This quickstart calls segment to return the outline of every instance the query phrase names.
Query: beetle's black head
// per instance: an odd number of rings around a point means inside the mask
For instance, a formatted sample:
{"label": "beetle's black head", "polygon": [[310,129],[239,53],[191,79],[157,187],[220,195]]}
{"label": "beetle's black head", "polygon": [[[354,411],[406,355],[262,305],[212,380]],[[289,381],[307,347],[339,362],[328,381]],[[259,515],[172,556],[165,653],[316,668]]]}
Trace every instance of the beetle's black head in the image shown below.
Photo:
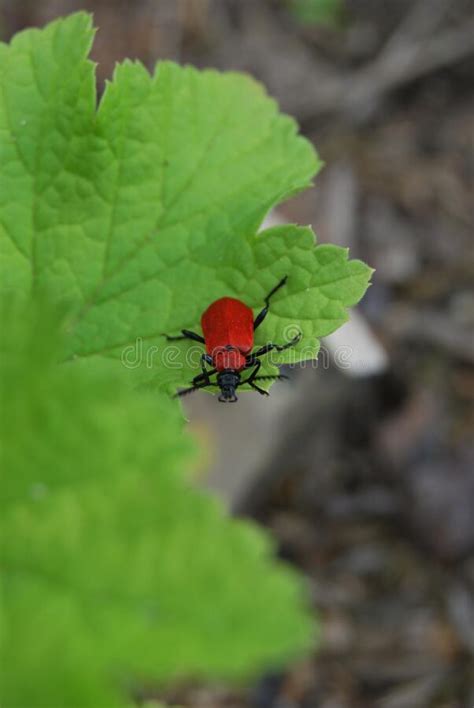
{"label": "beetle's black head", "polygon": [[217,383],[221,390],[221,394],[218,400],[222,402],[236,402],[238,399],[236,395],[236,389],[240,383],[240,374],[234,371],[228,371],[220,372],[217,377]]}

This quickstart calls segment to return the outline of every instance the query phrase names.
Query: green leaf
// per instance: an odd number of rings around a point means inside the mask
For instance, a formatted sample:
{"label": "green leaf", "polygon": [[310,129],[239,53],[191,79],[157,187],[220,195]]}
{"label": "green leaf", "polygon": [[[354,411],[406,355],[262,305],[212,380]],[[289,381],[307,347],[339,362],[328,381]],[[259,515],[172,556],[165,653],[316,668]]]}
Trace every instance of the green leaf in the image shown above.
{"label": "green leaf", "polygon": [[219,504],[191,486],[186,468],[190,462],[191,445],[183,432],[177,406],[168,399],[132,391],[105,368],[92,369],[77,365],[57,367],[59,326],[54,312],[45,317],[40,308],[2,307],[3,332],[0,371],[2,415],[0,430],[3,454],[0,541],[2,640],[0,695],[3,708],[46,707],[127,706],[134,689],[188,676],[241,678],[292,658],[310,645],[313,627],[301,603],[303,596],[301,581],[284,564],[275,564],[269,538],[250,523],[228,520]]}
{"label": "green leaf", "polygon": [[[321,165],[311,145],[297,134],[295,122],[281,114],[259,84],[247,76],[198,70],[164,62],[151,77],[139,63],[119,64],[96,113],[93,67],[86,57],[93,36],[89,18],[83,12],[49,25],[44,31],[25,31],[9,46],[1,46],[0,138],[0,252],[5,255],[0,280],[4,289],[47,291],[54,300],[67,304],[69,317],[63,355],[65,360],[107,358],[118,362],[131,348],[143,346],[137,374],[169,389],[186,382],[199,368],[198,356],[186,362],[187,345],[180,346],[172,363],[162,333],[177,333],[182,327],[199,329],[200,315],[212,301],[224,295],[236,296],[257,310],[266,294],[285,274],[289,284],[278,295],[256,340],[259,345],[274,337],[280,342],[299,329],[305,334],[292,358],[296,361],[316,356],[320,338],[347,320],[346,308],[358,301],[366,289],[371,271],[361,263],[348,261],[345,249],[315,245],[312,231],[291,226],[257,233],[268,209],[308,186]],[[290,360],[289,350],[273,363]]]}
{"label": "green leaf", "polygon": [[[80,248],[74,238],[81,227],[73,229],[79,215],[72,214],[74,198],[70,190],[82,190],[85,209],[88,177],[77,172],[80,166],[76,159],[89,136],[94,107],[95,78],[93,64],[86,60],[92,41],[91,18],[80,12],[64,21],[56,21],[42,30],[27,30],[15,36],[10,45],[0,44],[0,255],[0,279],[2,290],[27,291],[49,271],[58,287],[71,288],[76,296],[78,284],[74,282],[90,259],[91,267],[97,255],[92,252],[93,245],[85,239]],[[87,174],[87,156],[81,165]]]}

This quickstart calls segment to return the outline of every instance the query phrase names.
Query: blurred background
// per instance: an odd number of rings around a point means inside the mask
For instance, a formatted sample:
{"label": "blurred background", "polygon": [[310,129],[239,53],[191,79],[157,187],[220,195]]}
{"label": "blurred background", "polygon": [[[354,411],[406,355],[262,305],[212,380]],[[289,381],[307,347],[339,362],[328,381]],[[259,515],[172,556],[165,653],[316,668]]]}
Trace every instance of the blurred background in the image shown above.
{"label": "blurred background", "polygon": [[209,444],[209,470],[202,482],[215,488],[234,512],[253,517],[270,528],[281,555],[307,574],[313,605],[322,622],[321,647],[315,657],[238,689],[222,685],[178,685],[164,697],[171,702],[196,708],[472,708],[474,704],[474,375],[474,250],[473,246],[474,106],[474,0],[81,0],[0,0],[0,34],[3,41],[27,26],[36,26],[78,9],[93,10],[99,31],[93,52],[101,91],[117,60],[139,57],[150,69],[161,57],[205,67],[246,70],[263,82],[285,112],[293,114],[326,163],[313,188],[283,206],[270,219],[313,225],[320,241],[341,244],[376,268],[373,284],[349,325],[325,341],[319,362],[289,371],[291,381],[274,386],[270,399],[244,393],[238,405],[223,407],[207,394],[197,394],[186,401],[191,427]]}

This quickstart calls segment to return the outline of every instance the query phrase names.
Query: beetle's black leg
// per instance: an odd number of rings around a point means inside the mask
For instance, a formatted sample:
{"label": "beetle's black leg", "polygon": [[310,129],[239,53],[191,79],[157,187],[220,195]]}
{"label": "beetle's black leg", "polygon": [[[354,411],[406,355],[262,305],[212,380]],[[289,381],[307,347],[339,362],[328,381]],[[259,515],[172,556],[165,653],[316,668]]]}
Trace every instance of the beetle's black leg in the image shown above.
{"label": "beetle's black leg", "polygon": [[[208,379],[211,376],[218,372],[217,371],[216,369],[211,369],[213,370],[208,371],[207,370],[205,374],[199,374],[193,378],[192,383],[201,383],[204,379],[204,381]],[[211,383],[213,382],[209,382],[210,385],[215,385]]]}
{"label": "beetle's black leg", "polygon": [[263,389],[262,389],[255,384],[256,383],[251,382],[250,385],[254,390],[258,391],[261,395],[267,396],[271,395],[268,392]]}
{"label": "beetle's black leg", "polygon": [[285,276],[270,292],[266,297],[264,301],[265,302],[265,306],[256,317],[254,321],[254,332],[258,326],[262,323],[266,316],[268,312],[270,304],[270,300],[273,295],[286,283],[288,276]]}
{"label": "beetle's black leg", "polygon": [[194,384],[190,387],[177,392],[173,397],[175,398],[184,396],[188,394],[193,392],[193,391],[201,389],[211,385],[210,382],[205,381],[202,383],[198,383]]}
{"label": "beetle's black leg", "polygon": [[[251,383],[255,378],[258,372],[261,367],[261,363],[259,360],[255,360],[249,365],[255,367],[247,379],[241,382],[241,385],[245,383]],[[249,366],[248,363],[247,366]]]}
{"label": "beetle's black leg", "polygon": [[185,329],[181,330],[182,334],[177,336],[173,336],[165,335],[168,341],[174,341],[187,339],[195,341],[204,344],[205,342],[204,338],[200,335],[189,330]]}
{"label": "beetle's black leg", "polygon": [[[248,384],[254,388],[254,382],[258,380],[287,380],[289,377],[283,374],[267,375],[258,376],[256,375],[260,367],[261,366],[256,366],[254,370],[248,379],[241,381],[239,385]],[[260,361],[256,363],[261,364]]]}
{"label": "beetle's black leg", "polygon": [[258,376],[253,380],[287,380],[290,378],[287,376],[282,374],[279,374],[275,375],[271,375]]}
{"label": "beetle's black leg", "polygon": [[202,353],[201,360],[202,373],[197,375],[193,378],[191,383],[194,385],[204,382],[208,385],[213,385],[210,380],[210,376],[214,375],[217,371],[216,367],[208,371],[205,367],[206,362],[212,365],[212,357],[206,353]]}
{"label": "beetle's black leg", "polygon": [[200,374],[193,379],[193,383],[195,383],[202,379],[206,381],[210,384],[209,376],[216,372],[216,370],[208,371],[205,366],[206,363],[212,365],[213,361],[211,356],[204,352],[201,357],[201,362],[202,374]]}
{"label": "beetle's black leg", "polygon": [[209,386],[215,385],[210,380],[210,376],[214,375],[218,370],[214,368],[208,371],[205,367],[205,363],[207,362],[212,364],[212,359],[209,354],[203,353],[201,359],[202,373],[195,376],[191,382],[192,386],[188,388],[176,393],[174,397],[180,397],[195,390]]}
{"label": "beetle's black leg", "polygon": [[301,333],[297,335],[284,345],[278,345],[273,343],[269,343],[263,346],[255,352],[248,357],[248,362],[249,364],[253,363],[256,358],[264,355],[272,351],[276,351],[280,352],[285,350],[295,345],[301,338]]}

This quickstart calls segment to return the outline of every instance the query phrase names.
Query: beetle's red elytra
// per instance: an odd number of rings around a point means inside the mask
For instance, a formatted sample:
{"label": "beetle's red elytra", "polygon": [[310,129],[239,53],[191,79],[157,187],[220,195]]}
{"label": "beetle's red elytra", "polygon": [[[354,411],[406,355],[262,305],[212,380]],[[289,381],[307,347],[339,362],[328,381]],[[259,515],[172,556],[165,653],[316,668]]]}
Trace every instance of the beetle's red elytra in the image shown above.
{"label": "beetle's red elytra", "polygon": [[[206,309],[201,318],[202,336],[189,330],[182,330],[179,336],[166,336],[169,341],[188,339],[205,344],[205,351],[201,356],[202,372],[193,379],[189,388],[180,391],[175,395],[182,396],[204,387],[217,386],[220,390],[219,402],[237,402],[236,389],[246,383],[263,395],[268,395],[268,392],[259,387],[255,382],[259,380],[280,379],[288,378],[282,375],[262,376],[257,375],[261,365],[260,357],[272,351],[282,351],[295,345],[301,337],[300,333],[284,345],[269,343],[252,352],[254,345],[254,332],[263,321],[268,313],[271,298],[287,281],[286,275],[270,292],[264,300],[265,305],[254,319],[253,310],[240,300],[230,297],[224,297],[215,301]],[[241,379],[244,370],[251,370],[247,378]],[[216,381],[210,380],[216,374]],[[207,369],[206,364],[213,368]]]}
{"label": "beetle's red elytra", "polygon": [[251,351],[254,345],[254,318],[252,309],[239,300],[225,296],[211,304],[201,317],[201,324],[206,346],[206,352],[213,358],[213,364],[218,372],[229,370],[241,371],[245,368],[247,361],[247,356]]}

